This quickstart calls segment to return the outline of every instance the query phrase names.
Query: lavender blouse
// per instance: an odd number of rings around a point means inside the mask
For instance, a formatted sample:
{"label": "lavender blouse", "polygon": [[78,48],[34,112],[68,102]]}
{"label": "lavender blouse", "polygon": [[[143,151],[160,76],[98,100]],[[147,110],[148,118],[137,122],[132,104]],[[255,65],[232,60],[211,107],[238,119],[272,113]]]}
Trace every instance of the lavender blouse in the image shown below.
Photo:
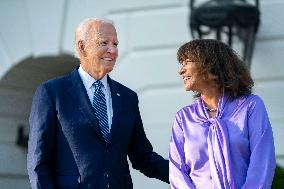
{"label": "lavender blouse", "polygon": [[269,189],[273,180],[275,165],[275,156],[272,130],[264,104],[260,97],[253,95],[249,95],[241,97],[232,101],[224,94],[219,101],[218,109],[214,118],[210,118],[200,97],[192,104],[181,109],[176,115],[172,129],[169,154],[169,174],[170,184],[172,189]]}

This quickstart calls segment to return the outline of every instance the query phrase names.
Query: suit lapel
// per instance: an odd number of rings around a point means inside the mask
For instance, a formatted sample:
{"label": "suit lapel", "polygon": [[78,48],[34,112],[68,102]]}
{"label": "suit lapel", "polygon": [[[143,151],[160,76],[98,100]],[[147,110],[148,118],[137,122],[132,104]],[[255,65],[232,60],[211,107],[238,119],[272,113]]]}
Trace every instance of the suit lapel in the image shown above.
{"label": "suit lapel", "polygon": [[118,84],[114,81],[108,76],[108,83],[110,88],[112,103],[113,111],[113,115],[111,128],[110,137],[110,141],[113,138],[115,133],[118,128],[119,116],[121,111],[122,105],[122,94],[120,93]]}
{"label": "suit lapel", "polygon": [[69,81],[70,84],[68,88],[70,96],[71,96],[73,100],[74,101],[69,103],[76,103],[76,104],[78,108],[85,117],[86,118],[87,118],[89,123],[91,127],[104,142],[104,140],[102,136],[97,118],[96,118],[94,110],[91,104],[85,88],[83,83],[78,72],[78,69],[76,69],[70,74]]}

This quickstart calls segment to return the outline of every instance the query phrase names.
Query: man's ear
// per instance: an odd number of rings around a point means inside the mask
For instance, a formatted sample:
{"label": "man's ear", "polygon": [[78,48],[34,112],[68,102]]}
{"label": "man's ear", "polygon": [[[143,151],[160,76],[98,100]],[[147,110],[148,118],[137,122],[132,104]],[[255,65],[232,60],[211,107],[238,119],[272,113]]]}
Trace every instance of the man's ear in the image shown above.
{"label": "man's ear", "polygon": [[85,49],[85,45],[83,41],[81,40],[80,39],[77,43],[77,47],[81,55],[82,54],[84,57],[86,53]]}

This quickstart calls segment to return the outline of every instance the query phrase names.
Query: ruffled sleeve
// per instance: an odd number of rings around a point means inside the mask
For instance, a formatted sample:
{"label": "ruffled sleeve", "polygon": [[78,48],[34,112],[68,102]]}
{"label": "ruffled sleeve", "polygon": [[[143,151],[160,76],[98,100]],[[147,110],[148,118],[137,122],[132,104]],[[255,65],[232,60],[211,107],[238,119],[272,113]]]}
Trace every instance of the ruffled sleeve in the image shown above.
{"label": "ruffled sleeve", "polygon": [[169,159],[169,177],[171,189],[196,189],[191,180],[189,176],[189,172],[190,172],[189,168],[186,164],[185,162],[184,145],[184,136],[179,117],[176,115],[172,129],[172,134],[170,142]]}
{"label": "ruffled sleeve", "polygon": [[252,102],[251,101],[248,117],[248,126],[250,147],[251,155],[245,183],[241,189],[251,189],[255,188],[268,189],[270,188],[273,180],[276,163],[272,129],[270,123],[266,110],[265,106],[263,102],[259,97],[255,96]]}

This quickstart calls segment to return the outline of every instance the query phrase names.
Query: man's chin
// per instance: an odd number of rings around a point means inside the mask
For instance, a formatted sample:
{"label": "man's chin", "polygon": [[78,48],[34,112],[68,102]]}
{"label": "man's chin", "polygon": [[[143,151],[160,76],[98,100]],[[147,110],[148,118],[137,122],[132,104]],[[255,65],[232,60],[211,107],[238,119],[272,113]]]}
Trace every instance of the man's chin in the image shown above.
{"label": "man's chin", "polygon": [[113,63],[106,63],[104,64],[103,65],[104,69],[112,71],[113,69],[115,64]]}
{"label": "man's chin", "polygon": [[111,72],[113,70],[113,66],[111,67],[105,67],[105,72],[106,74]]}

